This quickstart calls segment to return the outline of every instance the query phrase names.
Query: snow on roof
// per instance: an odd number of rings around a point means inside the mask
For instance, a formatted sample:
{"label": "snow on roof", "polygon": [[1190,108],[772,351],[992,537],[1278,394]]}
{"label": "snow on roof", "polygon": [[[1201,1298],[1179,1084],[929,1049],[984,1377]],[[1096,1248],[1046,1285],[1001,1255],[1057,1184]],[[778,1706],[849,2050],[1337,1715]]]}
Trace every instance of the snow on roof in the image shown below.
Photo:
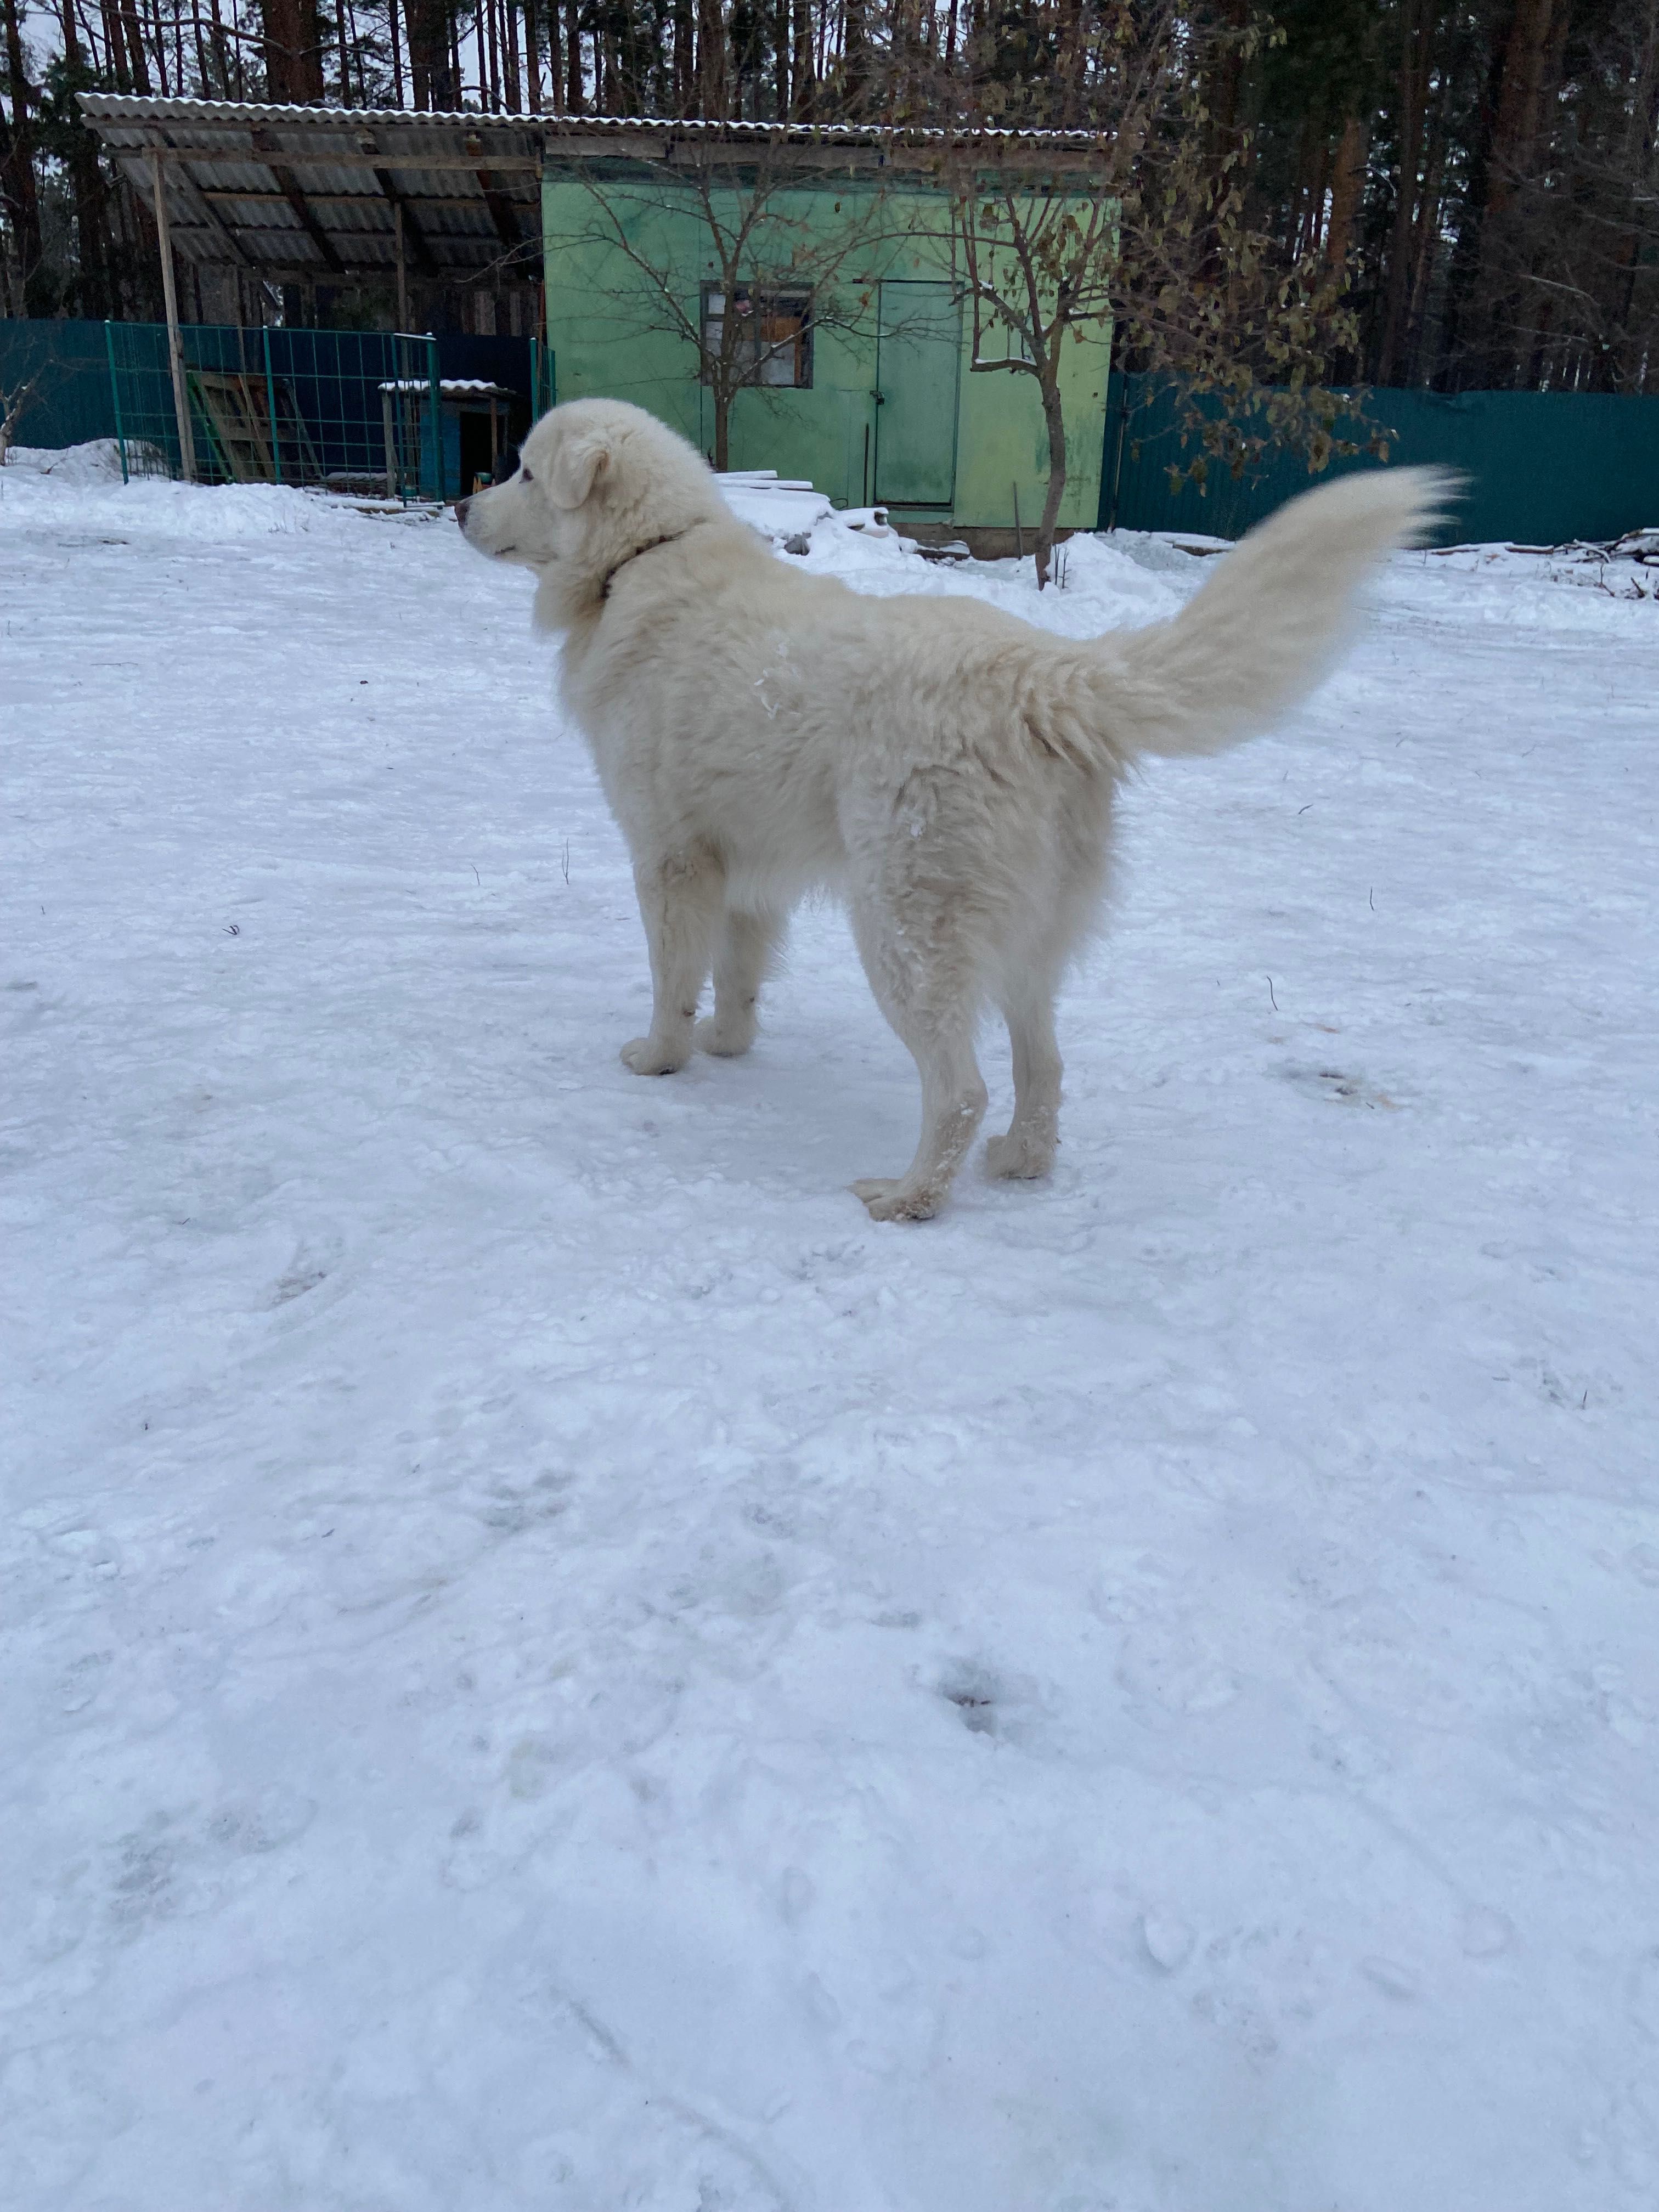
{"label": "snow on roof", "polygon": [[76,96],[86,114],[105,121],[308,123],[357,129],[391,125],[495,134],[532,133],[549,143],[574,138],[653,134],[781,144],[843,143],[860,146],[945,142],[1013,142],[1083,147],[1107,143],[1105,134],[1080,130],[988,129],[953,131],[933,126],[891,127],[842,123],[784,125],[769,122],[654,117],[514,115],[350,107],[319,104],[238,102],[82,92]]}

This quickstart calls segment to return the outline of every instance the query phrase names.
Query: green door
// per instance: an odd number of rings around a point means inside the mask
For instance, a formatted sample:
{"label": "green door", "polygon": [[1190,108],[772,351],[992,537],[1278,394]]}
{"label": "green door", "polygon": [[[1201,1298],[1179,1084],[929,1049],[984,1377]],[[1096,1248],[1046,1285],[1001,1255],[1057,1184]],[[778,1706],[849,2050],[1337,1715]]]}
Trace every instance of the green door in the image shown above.
{"label": "green door", "polygon": [[880,288],[875,490],[877,502],[902,507],[949,507],[953,500],[961,331],[960,307],[951,284],[944,282],[887,281]]}

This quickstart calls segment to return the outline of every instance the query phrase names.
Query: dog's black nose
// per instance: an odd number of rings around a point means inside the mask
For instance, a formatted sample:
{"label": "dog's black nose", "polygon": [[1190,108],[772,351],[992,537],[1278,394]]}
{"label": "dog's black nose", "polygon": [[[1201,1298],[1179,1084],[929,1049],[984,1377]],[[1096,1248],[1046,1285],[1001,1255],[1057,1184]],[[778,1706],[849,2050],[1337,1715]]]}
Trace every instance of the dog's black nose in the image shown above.
{"label": "dog's black nose", "polygon": [[471,503],[471,497],[464,497],[455,503],[453,513],[459,526],[465,531],[467,514]]}

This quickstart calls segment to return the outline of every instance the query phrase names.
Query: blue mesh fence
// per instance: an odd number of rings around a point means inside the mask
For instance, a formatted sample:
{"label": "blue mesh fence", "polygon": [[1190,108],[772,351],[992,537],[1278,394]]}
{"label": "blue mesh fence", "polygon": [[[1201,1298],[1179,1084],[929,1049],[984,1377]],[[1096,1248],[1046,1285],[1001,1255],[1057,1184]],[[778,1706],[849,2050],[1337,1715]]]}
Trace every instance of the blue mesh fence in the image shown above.
{"label": "blue mesh fence", "polygon": [[[393,495],[437,495],[435,459],[421,451],[420,422],[437,411],[412,396],[429,392],[438,379],[435,342],[385,334],[186,325],[180,331],[196,474],[204,483],[264,482],[388,491]],[[106,336],[116,429],[128,474],[184,474],[183,457],[166,329],[155,325],[110,324]]]}
{"label": "blue mesh fence", "polygon": [[[453,499],[514,465],[518,444],[534,416],[554,401],[552,355],[534,341],[465,336],[185,325],[180,333],[196,476],[204,483],[271,482],[410,499]],[[9,388],[35,376],[38,389],[17,433],[19,443],[62,447],[102,436],[118,440],[126,475],[183,475],[184,463],[165,325],[0,320],[0,385]]]}

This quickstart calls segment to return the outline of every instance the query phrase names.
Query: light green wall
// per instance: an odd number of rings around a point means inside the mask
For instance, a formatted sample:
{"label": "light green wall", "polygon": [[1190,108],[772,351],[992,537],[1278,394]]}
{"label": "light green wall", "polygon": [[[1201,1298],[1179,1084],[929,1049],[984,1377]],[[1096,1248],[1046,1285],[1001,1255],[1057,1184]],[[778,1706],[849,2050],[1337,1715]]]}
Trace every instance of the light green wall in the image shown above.
{"label": "light green wall", "polygon": [[[681,307],[694,322],[702,285],[718,276],[702,214],[668,179],[576,180],[550,174],[543,187],[548,325],[561,399],[605,394],[643,404],[713,455],[713,411],[690,342],[661,327],[649,299],[650,279],[605,232],[597,191],[649,266],[671,272]],[[731,465],[808,478],[840,506],[863,506],[874,494],[878,424],[877,308],[879,280],[951,276],[945,200],[922,192],[890,193],[876,204],[873,187],[861,182],[827,184],[777,196],[780,224],[799,234],[828,235],[837,222],[866,227],[866,240],[833,280],[838,295],[868,295],[868,305],[849,328],[817,327],[811,389],[741,392],[731,410]],[[964,313],[957,402],[957,459],[953,506],[918,517],[974,526],[1012,525],[1017,483],[1020,519],[1030,528],[1040,514],[1047,484],[1047,444],[1036,379],[1015,373],[972,373],[970,319]],[[1059,520],[1063,526],[1092,527],[1097,514],[1110,331],[1067,343],[1060,378],[1067,435],[1067,486]],[[714,210],[728,223],[740,214],[735,194]]]}

